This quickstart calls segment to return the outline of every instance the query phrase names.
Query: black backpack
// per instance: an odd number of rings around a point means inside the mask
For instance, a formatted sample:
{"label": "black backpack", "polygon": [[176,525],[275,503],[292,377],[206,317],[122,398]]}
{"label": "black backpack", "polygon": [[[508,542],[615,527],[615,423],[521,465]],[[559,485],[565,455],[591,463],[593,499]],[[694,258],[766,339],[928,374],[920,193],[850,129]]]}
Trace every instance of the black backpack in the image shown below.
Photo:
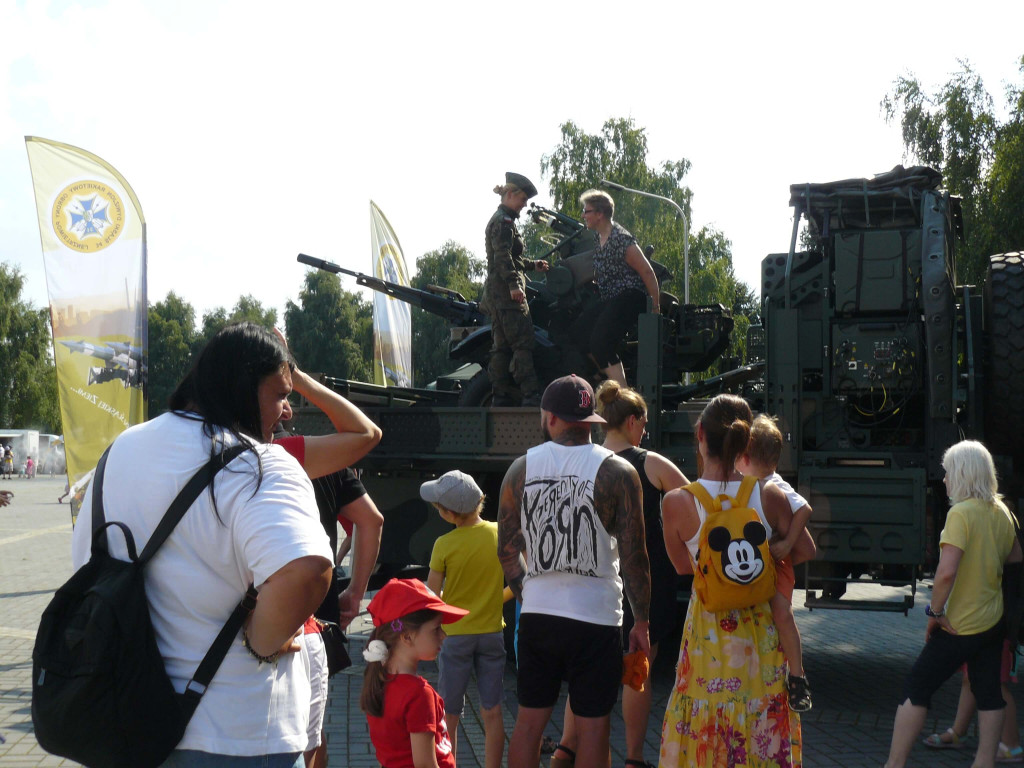
{"label": "black backpack", "polygon": [[[109,447],[100,459],[92,481],[93,534],[90,560],[60,587],[43,614],[33,651],[32,716],[37,742],[48,752],[75,760],[90,768],[155,768],[167,758],[180,741],[196,707],[257,599],[252,585],[221,630],[183,694],[175,693],[158,649],[146,597],[143,573],[145,566],[218,471],[245,449],[239,444],[215,456],[193,476],[172,503],[142,553],[137,556],[133,535],[123,522],[105,522],[102,499],[104,470]],[[115,560],[109,553],[106,530],[110,525],[120,528],[125,538],[130,561]]]}

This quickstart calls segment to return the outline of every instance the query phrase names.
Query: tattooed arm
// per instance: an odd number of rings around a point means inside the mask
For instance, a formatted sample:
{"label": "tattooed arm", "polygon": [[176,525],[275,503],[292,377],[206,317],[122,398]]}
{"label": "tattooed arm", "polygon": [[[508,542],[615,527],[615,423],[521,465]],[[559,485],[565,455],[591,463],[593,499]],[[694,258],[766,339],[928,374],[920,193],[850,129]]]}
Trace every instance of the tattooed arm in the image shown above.
{"label": "tattooed arm", "polygon": [[521,527],[521,510],[524,488],[526,465],[526,456],[516,460],[508,470],[502,484],[499,500],[498,521],[498,554],[506,580],[516,599],[522,603],[523,578],[525,575],[525,561],[523,557],[525,550],[525,542]]}
{"label": "tattooed arm", "polygon": [[650,649],[648,626],[651,587],[649,558],[646,548],[641,485],[637,472],[627,461],[613,455],[602,463],[595,478],[594,499],[599,518],[609,533],[617,538],[620,551],[620,568],[626,595],[636,620],[629,637],[629,651],[642,650],[649,655]]}

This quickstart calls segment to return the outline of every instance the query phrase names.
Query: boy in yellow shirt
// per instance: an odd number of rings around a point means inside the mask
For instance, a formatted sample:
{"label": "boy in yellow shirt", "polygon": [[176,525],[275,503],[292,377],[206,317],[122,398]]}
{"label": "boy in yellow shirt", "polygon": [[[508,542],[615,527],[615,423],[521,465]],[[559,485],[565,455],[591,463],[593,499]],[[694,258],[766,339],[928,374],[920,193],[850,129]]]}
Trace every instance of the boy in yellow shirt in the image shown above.
{"label": "boy in yellow shirt", "polygon": [[454,757],[457,751],[458,727],[471,672],[475,669],[485,732],[485,768],[500,768],[504,750],[505,736],[501,707],[503,692],[503,675],[506,658],[503,639],[503,572],[497,554],[497,524],[480,518],[485,496],[472,477],[457,469],[421,486],[421,497],[434,506],[445,521],[454,525],[456,529],[437,538],[432,552],[427,586],[438,595],[443,591],[446,603],[471,611],[466,617],[445,626],[447,638],[438,657],[439,670],[438,691],[444,701],[446,719]]}

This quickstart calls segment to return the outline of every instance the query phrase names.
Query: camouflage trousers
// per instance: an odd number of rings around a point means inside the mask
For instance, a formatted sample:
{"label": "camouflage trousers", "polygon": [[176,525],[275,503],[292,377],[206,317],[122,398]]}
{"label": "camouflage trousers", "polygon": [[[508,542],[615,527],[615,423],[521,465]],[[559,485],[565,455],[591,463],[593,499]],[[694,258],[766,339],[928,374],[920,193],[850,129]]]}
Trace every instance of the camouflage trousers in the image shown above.
{"label": "camouflage trousers", "polygon": [[540,386],[533,362],[534,330],[530,313],[521,308],[502,308],[491,311],[493,345],[488,370],[494,396],[508,398],[520,393],[523,398],[538,394]]}

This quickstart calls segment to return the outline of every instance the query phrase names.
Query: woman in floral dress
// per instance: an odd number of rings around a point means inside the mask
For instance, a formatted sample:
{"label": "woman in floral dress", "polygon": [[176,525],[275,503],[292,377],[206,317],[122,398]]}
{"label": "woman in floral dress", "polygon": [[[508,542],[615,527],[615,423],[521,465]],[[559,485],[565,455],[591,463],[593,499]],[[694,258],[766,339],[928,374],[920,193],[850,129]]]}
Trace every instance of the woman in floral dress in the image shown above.
{"label": "woman in floral dress", "polygon": [[[673,688],[663,724],[659,767],[664,768],[687,766],[726,768],[733,766],[799,768],[802,759],[799,715],[789,710],[784,657],[768,603],[714,613],[705,610],[695,591],[691,594]],[[745,400],[731,395],[720,395],[710,402],[701,415],[697,430],[700,481],[711,495],[736,495],[742,478],[734,469],[736,460],[746,451],[753,416]],[[663,513],[666,548],[678,572],[691,574],[705,512],[691,493],[679,489],[664,498]],[[785,496],[776,486],[759,483],[753,491],[747,505],[757,511],[771,538],[773,531],[785,536],[791,514]]]}

